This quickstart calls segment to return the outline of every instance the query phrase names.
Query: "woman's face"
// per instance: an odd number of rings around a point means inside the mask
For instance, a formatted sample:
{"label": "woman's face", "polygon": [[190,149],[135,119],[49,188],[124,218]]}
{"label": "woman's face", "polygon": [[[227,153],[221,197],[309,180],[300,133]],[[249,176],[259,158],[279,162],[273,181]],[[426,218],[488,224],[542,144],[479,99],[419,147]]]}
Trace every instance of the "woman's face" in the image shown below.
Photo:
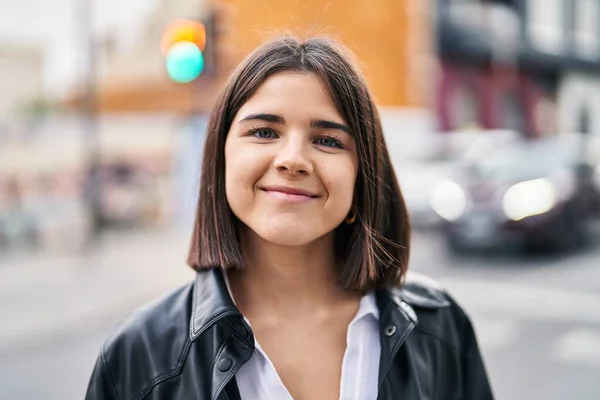
{"label": "woman's face", "polygon": [[270,77],[241,108],[234,119],[225,143],[226,181],[226,193],[228,202],[233,212],[242,222],[263,239],[274,244],[293,246],[307,244],[333,231],[347,216],[352,205],[358,162],[354,140],[346,123],[342,118],[318,77],[314,74],[296,73],[282,73]]}

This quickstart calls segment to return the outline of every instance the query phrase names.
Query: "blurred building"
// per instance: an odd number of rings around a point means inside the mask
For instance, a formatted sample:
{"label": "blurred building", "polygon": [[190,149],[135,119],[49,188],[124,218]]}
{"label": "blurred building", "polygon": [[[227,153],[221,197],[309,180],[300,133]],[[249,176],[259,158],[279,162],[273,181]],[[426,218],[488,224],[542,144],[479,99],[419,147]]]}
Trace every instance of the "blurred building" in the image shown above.
{"label": "blurred building", "polygon": [[514,129],[532,137],[564,131],[584,131],[595,129],[596,123],[592,121],[597,97],[595,93],[596,71],[600,71],[600,9],[598,1],[592,0],[437,0],[437,45],[442,67],[442,75],[437,92],[437,109],[442,130],[452,130],[467,126],[477,126],[489,129],[503,128]]}
{"label": "blurred building", "polygon": [[[96,116],[90,131],[82,133],[99,155],[99,190],[101,218],[106,226],[158,226],[172,223],[175,218],[190,218],[188,214],[182,216],[181,210],[190,210],[197,183],[198,158],[201,153],[202,119],[192,118],[208,111],[216,94],[220,79],[213,71],[208,72],[192,84],[180,85],[168,79],[160,46],[162,33],[169,23],[177,18],[208,19],[213,18],[206,1],[190,0],[160,1],[147,20],[142,23],[135,35],[121,36],[119,30],[106,30],[94,38],[96,69],[92,95]],[[89,87],[84,80],[67,95],[66,105],[75,110],[85,110]],[[196,149],[196,153],[190,155],[189,148]]]}
{"label": "blurred building", "polygon": [[[116,31],[107,31],[95,37],[96,63],[96,103],[99,113],[136,113],[151,112],[185,114],[209,109],[216,91],[215,79],[204,77],[193,84],[180,85],[170,81],[167,76],[160,48],[161,36],[168,23],[178,18],[204,18],[209,16],[208,0],[184,0],[170,1],[162,0],[148,19],[139,27],[140,31],[134,36],[139,39],[133,43],[129,42]],[[67,97],[66,103],[77,108],[84,104],[86,93],[85,81],[77,85]],[[196,96],[199,91],[204,95]]]}
{"label": "blurred building", "polygon": [[[12,115],[5,124],[0,120],[0,146],[0,250],[27,247],[50,249],[78,246],[85,242],[91,227],[89,198],[92,191],[98,191],[102,222],[111,226],[161,226],[172,222],[175,206],[178,152],[183,122],[164,109],[164,104],[189,106],[192,102],[185,96],[192,91],[190,87],[176,85],[166,79],[158,44],[165,24],[173,18],[201,12],[197,1],[165,1],[135,37],[142,38],[133,43],[115,30],[96,35],[93,39],[96,62],[94,66],[97,98],[95,102],[99,113],[91,124],[77,113],[43,114],[31,119],[31,113],[18,117]],[[0,105],[6,94],[7,104],[20,105],[20,98],[28,100],[42,93],[40,56],[12,48],[0,54]],[[77,111],[84,109],[87,82],[78,82],[67,98],[66,105]],[[98,154],[98,180],[90,180],[91,150]],[[82,56],[87,53],[81,49],[77,53]]]}
{"label": "blurred building", "polygon": [[[593,119],[594,87],[598,42],[598,3],[593,0],[449,0],[376,2],[370,3],[357,0],[327,3],[320,0],[180,0],[162,2],[144,25],[135,45],[123,46],[117,32],[110,32],[98,39],[98,105],[101,112],[160,112],[180,115],[205,114],[210,110],[217,92],[230,72],[249,51],[271,36],[288,32],[304,35],[329,35],[338,38],[356,53],[382,111],[387,132],[420,132],[434,130],[451,131],[474,127],[486,129],[512,129],[530,136],[538,136],[564,130],[596,129]],[[214,68],[192,83],[178,84],[168,80],[159,46],[162,33],[169,22],[181,17],[210,21],[210,58]],[[82,87],[72,93],[68,102],[73,105],[81,105],[86,94]]]}
{"label": "blurred building", "polygon": [[554,24],[557,35],[563,40],[558,40],[557,51],[561,60],[559,62],[565,69],[561,77],[558,94],[559,124],[559,130],[565,132],[574,132],[600,134],[600,121],[597,116],[600,111],[600,5],[598,1],[590,0],[581,0],[565,2],[554,2],[558,10],[562,6],[563,14],[554,16]]}
{"label": "blurred building", "polygon": [[360,0],[348,0],[341,2],[325,2],[321,0],[222,0],[235,10],[234,29],[230,44],[246,53],[274,34],[290,31],[306,35],[330,35],[340,40],[357,55],[380,106],[399,107],[424,107],[428,101],[427,92],[428,76],[433,66],[431,56],[430,11],[426,2],[408,0],[367,2]]}
{"label": "blurred building", "polygon": [[542,71],[529,71],[521,68],[521,62],[529,49],[521,48],[525,22],[523,10],[519,1],[503,0],[473,1],[438,0],[437,17],[437,36],[438,52],[441,63],[441,75],[437,92],[437,108],[441,130],[458,130],[470,127],[489,129],[512,129],[536,136],[539,130],[535,120],[535,109],[543,94],[539,80],[544,79]]}
{"label": "blurred building", "polygon": [[[357,54],[377,99],[382,106],[421,108],[427,106],[430,81],[429,77],[435,65],[431,56],[430,12],[426,3],[408,0],[370,3],[358,0],[335,2],[287,0],[180,0],[175,2],[163,1],[145,27],[139,44],[125,51],[119,51],[119,37],[106,36],[99,39],[99,107],[102,112],[156,111],[180,113],[207,112],[210,108],[216,92],[234,66],[254,48],[274,34],[289,32],[305,35],[329,35],[338,38]],[[212,74],[204,74],[196,81],[190,84],[181,85],[170,82],[165,72],[159,48],[161,35],[168,22],[181,17],[211,20],[212,55],[216,67]],[[77,104],[82,101],[83,87],[71,94],[70,103]]]}
{"label": "blurred building", "polygon": [[34,106],[36,100],[38,100],[42,94],[42,55],[40,49],[6,44],[0,44],[0,118],[5,118],[12,114]]}

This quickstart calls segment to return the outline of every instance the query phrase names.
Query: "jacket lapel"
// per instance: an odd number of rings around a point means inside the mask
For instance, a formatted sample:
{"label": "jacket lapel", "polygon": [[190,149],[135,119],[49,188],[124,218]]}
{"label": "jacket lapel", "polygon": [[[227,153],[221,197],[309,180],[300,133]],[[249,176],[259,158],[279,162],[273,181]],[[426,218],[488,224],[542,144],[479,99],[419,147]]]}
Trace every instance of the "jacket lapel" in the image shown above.
{"label": "jacket lapel", "polygon": [[449,307],[450,303],[442,296],[435,292],[426,290],[427,285],[416,284],[425,277],[413,273],[409,273],[404,283],[399,287],[382,290],[377,292],[377,303],[382,316],[380,320],[381,355],[378,386],[379,390],[378,398],[382,400],[404,398],[408,395],[416,399],[427,399],[417,373],[418,357],[414,357],[414,349],[406,343],[410,335],[418,324],[418,318],[415,309],[433,309]]}
{"label": "jacket lapel", "polygon": [[220,399],[239,400],[239,394],[234,378],[235,374],[243,364],[249,360],[255,348],[254,340],[251,330],[244,321],[242,315],[233,302],[227,290],[221,270],[215,268],[198,272],[194,289],[189,333],[191,340],[195,343],[200,359],[210,359],[212,367],[204,377],[211,390],[211,400]]}
{"label": "jacket lapel", "polygon": [[379,369],[378,386],[380,393],[383,384],[402,345],[417,324],[416,315],[410,306],[395,296],[388,290],[377,292],[377,303],[381,313],[380,326],[381,355]]}

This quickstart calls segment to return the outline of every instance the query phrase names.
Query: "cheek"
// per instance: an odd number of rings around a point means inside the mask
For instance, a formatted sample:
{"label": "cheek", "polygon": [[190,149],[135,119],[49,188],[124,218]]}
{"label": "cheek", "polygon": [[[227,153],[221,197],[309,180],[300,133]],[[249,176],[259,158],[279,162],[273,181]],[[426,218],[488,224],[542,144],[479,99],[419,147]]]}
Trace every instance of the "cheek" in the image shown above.
{"label": "cheek", "polygon": [[248,191],[252,191],[256,182],[261,175],[263,162],[262,162],[258,152],[246,151],[235,146],[226,146],[225,151],[225,169],[226,191],[228,199],[237,197]]}
{"label": "cheek", "polygon": [[335,207],[341,207],[349,209],[352,204],[354,193],[354,189],[357,176],[357,169],[353,161],[344,163],[334,170],[330,168],[327,169],[326,176],[322,179],[329,195],[329,200],[331,200],[331,205]]}
{"label": "cheek", "polygon": [[258,168],[247,163],[243,163],[238,161],[226,162],[226,172],[225,174],[227,187],[237,191],[243,190],[252,189],[256,180],[257,172]]}

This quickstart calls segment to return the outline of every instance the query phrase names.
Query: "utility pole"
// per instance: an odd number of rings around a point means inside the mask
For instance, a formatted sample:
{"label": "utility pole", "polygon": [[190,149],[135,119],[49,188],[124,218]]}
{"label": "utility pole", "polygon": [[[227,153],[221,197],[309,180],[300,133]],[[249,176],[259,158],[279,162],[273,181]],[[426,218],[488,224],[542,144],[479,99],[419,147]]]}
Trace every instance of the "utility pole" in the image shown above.
{"label": "utility pole", "polygon": [[78,0],[78,11],[76,15],[78,20],[80,35],[80,44],[83,58],[83,77],[81,111],[84,146],[87,156],[87,165],[85,189],[85,195],[91,219],[91,240],[96,239],[102,230],[101,201],[101,189],[99,143],[97,121],[97,49],[94,28],[94,7],[93,0]]}

